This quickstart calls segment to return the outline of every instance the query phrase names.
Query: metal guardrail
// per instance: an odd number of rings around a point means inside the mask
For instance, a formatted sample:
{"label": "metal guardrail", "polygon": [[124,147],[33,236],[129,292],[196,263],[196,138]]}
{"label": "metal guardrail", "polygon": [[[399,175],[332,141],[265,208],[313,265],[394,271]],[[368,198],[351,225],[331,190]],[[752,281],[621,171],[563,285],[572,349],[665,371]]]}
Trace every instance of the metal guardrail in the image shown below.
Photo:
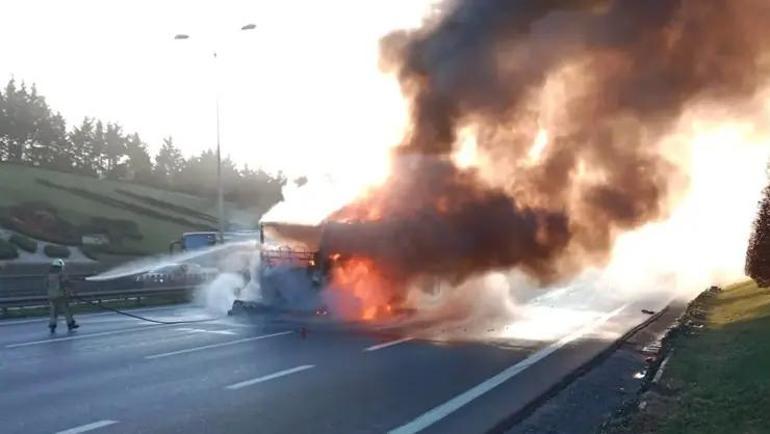
{"label": "metal guardrail", "polygon": [[[94,282],[83,280],[89,275],[70,275],[74,289],[73,293],[83,299],[99,301],[140,297],[146,297],[186,295],[203,281],[197,280],[178,279],[173,281],[161,282],[144,282],[138,281],[134,278],[124,278],[107,281]],[[45,276],[31,274],[29,275],[0,275],[0,309],[4,310],[10,307],[26,307],[46,305],[48,301],[45,286]]]}
{"label": "metal guardrail", "polygon": [[[107,300],[137,297],[157,296],[166,295],[186,295],[194,288],[190,286],[175,286],[177,287],[153,288],[140,288],[124,290],[110,291],[86,292],[75,292],[74,294],[79,298],[90,300]],[[0,307],[19,307],[43,305],[48,303],[48,296],[36,295],[34,296],[12,297],[6,297],[0,298]]]}

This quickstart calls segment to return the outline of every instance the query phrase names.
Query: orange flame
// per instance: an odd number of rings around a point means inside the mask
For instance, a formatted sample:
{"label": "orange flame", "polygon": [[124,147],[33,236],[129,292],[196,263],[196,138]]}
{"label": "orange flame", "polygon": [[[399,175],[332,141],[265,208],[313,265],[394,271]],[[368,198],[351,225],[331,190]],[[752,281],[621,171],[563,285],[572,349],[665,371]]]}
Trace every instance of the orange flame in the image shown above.
{"label": "orange flame", "polygon": [[371,259],[354,257],[339,261],[332,271],[332,290],[337,291],[342,295],[340,310],[341,315],[347,319],[368,321],[382,319],[388,317],[393,311],[391,292],[388,283],[376,267]]}

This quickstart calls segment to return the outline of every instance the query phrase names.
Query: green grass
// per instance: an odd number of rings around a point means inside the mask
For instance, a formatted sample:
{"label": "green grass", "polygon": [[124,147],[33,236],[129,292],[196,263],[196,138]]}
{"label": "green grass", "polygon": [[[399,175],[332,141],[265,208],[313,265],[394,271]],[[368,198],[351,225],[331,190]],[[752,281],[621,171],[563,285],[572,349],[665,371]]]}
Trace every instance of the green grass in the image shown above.
{"label": "green grass", "polygon": [[703,328],[692,334],[678,337],[674,342],[674,351],[661,382],[663,389],[672,392],[673,396],[662,398],[666,405],[658,405],[656,414],[638,415],[631,432],[690,433],[770,433],[770,289],[759,288],[752,282],[744,282],[727,288],[716,296],[707,298],[694,307],[706,314]]}
{"label": "green grass", "polygon": [[[88,223],[92,217],[100,217],[135,221],[142,236],[142,239],[126,239],[123,243],[126,250],[153,253],[166,251],[171,240],[179,237],[182,232],[195,230],[195,227],[164,219],[134,212],[117,206],[98,202],[66,191],[41,184],[35,180],[41,178],[61,186],[85,189],[103,195],[119,198],[126,202],[131,202],[143,207],[156,209],[160,213],[191,221],[191,223],[206,225],[211,223],[180,212],[185,208],[199,210],[202,214],[216,215],[216,199],[199,197],[183,193],[168,191],[121,181],[103,180],[41,169],[0,163],[0,207],[7,207],[26,202],[45,202],[56,209],[60,217],[76,225]],[[151,203],[117,193],[117,190],[130,191],[139,197],[152,198],[156,201]],[[232,214],[243,215],[231,204],[227,204],[228,209],[233,210]],[[162,207],[163,203],[175,204],[175,207]]]}

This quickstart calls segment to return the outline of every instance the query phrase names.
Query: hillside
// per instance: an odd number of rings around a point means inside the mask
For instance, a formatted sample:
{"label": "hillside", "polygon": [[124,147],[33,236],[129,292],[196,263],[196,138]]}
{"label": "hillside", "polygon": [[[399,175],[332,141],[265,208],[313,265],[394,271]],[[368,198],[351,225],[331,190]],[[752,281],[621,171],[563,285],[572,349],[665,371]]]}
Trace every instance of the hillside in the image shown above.
{"label": "hillside", "polygon": [[[146,254],[166,251],[170,241],[186,231],[214,229],[217,225],[216,199],[168,191],[127,182],[98,179],[48,170],[8,164],[0,164],[0,225],[37,239],[68,245],[79,245],[82,234],[93,233],[109,233],[110,245],[102,250],[118,254]],[[226,208],[229,221],[239,226],[252,227],[261,210],[238,210],[232,203],[227,203]]]}

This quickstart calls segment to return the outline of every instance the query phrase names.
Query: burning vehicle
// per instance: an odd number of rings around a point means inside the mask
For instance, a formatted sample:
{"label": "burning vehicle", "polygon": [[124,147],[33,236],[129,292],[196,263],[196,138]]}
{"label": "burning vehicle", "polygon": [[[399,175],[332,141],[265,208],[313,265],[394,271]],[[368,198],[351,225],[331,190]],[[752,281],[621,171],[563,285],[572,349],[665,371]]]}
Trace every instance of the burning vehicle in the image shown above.
{"label": "burning vehicle", "polygon": [[330,309],[326,302],[332,297],[335,301],[335,312],[341,318],[355,320],[373,320],[401,312],[396,307],[399,303],[399,298],[390,296],[373,263],[338,249],[345,245],[344,240],[362,229],[362,223],[325,221],[316,225],[307,225],[277,222],[264,222],[260,224],[260,241],[259,264],[253,271],[252,278],[258,282],[261,296],[259,300],[236,299],[230,313],[235,314],[246,311],[255,312],[301,312],[322,315],[328,314]]}

